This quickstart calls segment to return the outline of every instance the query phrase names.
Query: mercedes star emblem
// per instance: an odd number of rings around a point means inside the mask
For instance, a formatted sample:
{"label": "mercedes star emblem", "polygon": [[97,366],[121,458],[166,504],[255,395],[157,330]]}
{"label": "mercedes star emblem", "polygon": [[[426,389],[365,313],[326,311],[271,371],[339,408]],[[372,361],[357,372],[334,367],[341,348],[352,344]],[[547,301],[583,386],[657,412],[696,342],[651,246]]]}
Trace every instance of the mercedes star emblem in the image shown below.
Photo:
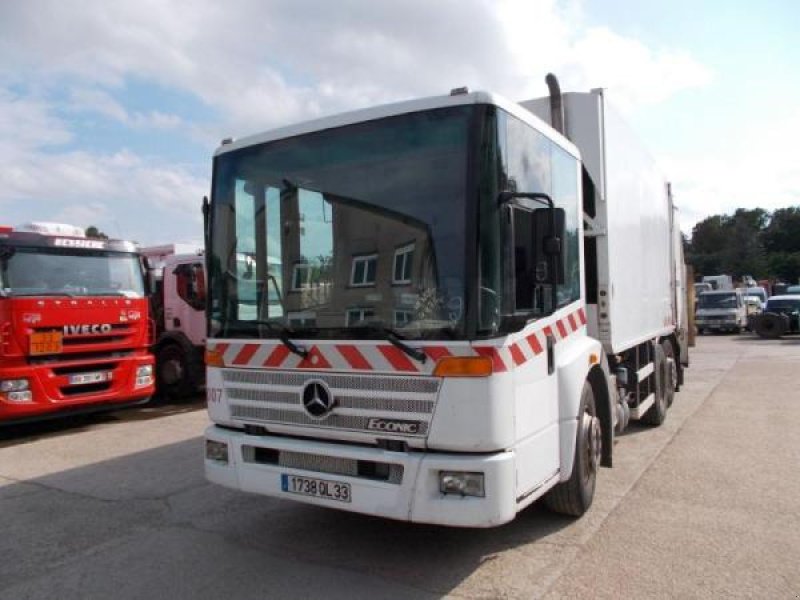
{"label": "mercedes star emblem", "polygon": [[302,392],[301,399],[306,412],[314,418],[323,418],[333,409],[335,402],[333,396],[327,386],[322,382],[318,380],[312,380],[306,384]]}

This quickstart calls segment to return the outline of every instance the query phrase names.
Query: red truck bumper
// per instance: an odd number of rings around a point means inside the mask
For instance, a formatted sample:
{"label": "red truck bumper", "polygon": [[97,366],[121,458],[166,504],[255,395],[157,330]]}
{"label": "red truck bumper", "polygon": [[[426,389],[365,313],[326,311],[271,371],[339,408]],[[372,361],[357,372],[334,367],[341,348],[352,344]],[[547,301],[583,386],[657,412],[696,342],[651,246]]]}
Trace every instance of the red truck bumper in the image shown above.
{"label": "red truck bumper", "polygon": [[[0,391],[0,426],[16,422],[75,413],[114,409],[126,405],[146,402],[154,394],[154,358],[146,353],[137,355],[88,361],[62,361],[12,367],[0,367],[0,387],[5,383],[6,388],[13,387],[16,391]],[[28,383],[20,383],[23,379]]]}

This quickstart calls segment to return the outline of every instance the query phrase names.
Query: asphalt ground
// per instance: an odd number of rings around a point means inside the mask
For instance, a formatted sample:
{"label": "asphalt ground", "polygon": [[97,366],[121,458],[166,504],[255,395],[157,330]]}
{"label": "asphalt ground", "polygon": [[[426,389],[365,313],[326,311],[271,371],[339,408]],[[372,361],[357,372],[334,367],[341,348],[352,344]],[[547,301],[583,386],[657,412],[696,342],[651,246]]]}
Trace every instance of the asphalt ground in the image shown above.
{"label": "asphalt ground", "polygon": [[179,598],[565,598],[800,598],[800,338],[768,341],[745,335],[700,337],[692,355],[692,366],[663,427],[633,427],[617,440],[614,469],[602,469],[593,507],[581,520],[555,516],[536,504],[505,526],[489,530],[463,530],[405,524],[239,493],[205,483],[202,468],[202,432],[208,422],[201,399],[180,403],[159,402],[132,410],[0,430],[0,599]]}

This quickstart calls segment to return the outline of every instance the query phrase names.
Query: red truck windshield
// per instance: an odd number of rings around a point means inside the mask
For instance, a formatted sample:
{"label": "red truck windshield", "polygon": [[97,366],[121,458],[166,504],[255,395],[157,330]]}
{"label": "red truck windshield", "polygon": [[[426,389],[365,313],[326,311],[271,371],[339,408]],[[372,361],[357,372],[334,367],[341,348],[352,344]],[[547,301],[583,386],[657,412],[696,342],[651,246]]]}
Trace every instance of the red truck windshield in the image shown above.
{"label": "red truck windshield", "polygon": [[0,281],[3,296],[37,296],[41,295],[94,296],[114,295],[136,298],[144,297],[144,284],[140,264],[136,255],[121,252],[74,250],[58,250],[50,248],[22,247],[5,247],[0,268]]}

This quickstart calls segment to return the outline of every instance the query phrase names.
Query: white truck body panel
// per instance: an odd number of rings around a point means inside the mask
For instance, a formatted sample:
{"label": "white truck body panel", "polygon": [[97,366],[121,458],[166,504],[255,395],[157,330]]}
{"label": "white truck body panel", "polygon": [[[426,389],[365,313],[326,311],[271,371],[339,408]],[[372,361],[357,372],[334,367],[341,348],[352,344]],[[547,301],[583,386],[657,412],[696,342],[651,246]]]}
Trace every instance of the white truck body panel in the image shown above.
{"label": "white truck body panel", "polygon": [[[600,297],[596,310],[589,310],[589,333],[602,341],[607,352],[620,353],[640,343],[672,332],[679,309],[674,306],[673,210],[665,181],[652,160],[625,123],[607,103],[601,89],[587,93],[567,93],[563,95],[567,137],[580,148],[584,165],[597,189],[595,225],[598,230],[598,286]],[[521,103],[544,120],[550,120],[549,98],[543,98]]]}

